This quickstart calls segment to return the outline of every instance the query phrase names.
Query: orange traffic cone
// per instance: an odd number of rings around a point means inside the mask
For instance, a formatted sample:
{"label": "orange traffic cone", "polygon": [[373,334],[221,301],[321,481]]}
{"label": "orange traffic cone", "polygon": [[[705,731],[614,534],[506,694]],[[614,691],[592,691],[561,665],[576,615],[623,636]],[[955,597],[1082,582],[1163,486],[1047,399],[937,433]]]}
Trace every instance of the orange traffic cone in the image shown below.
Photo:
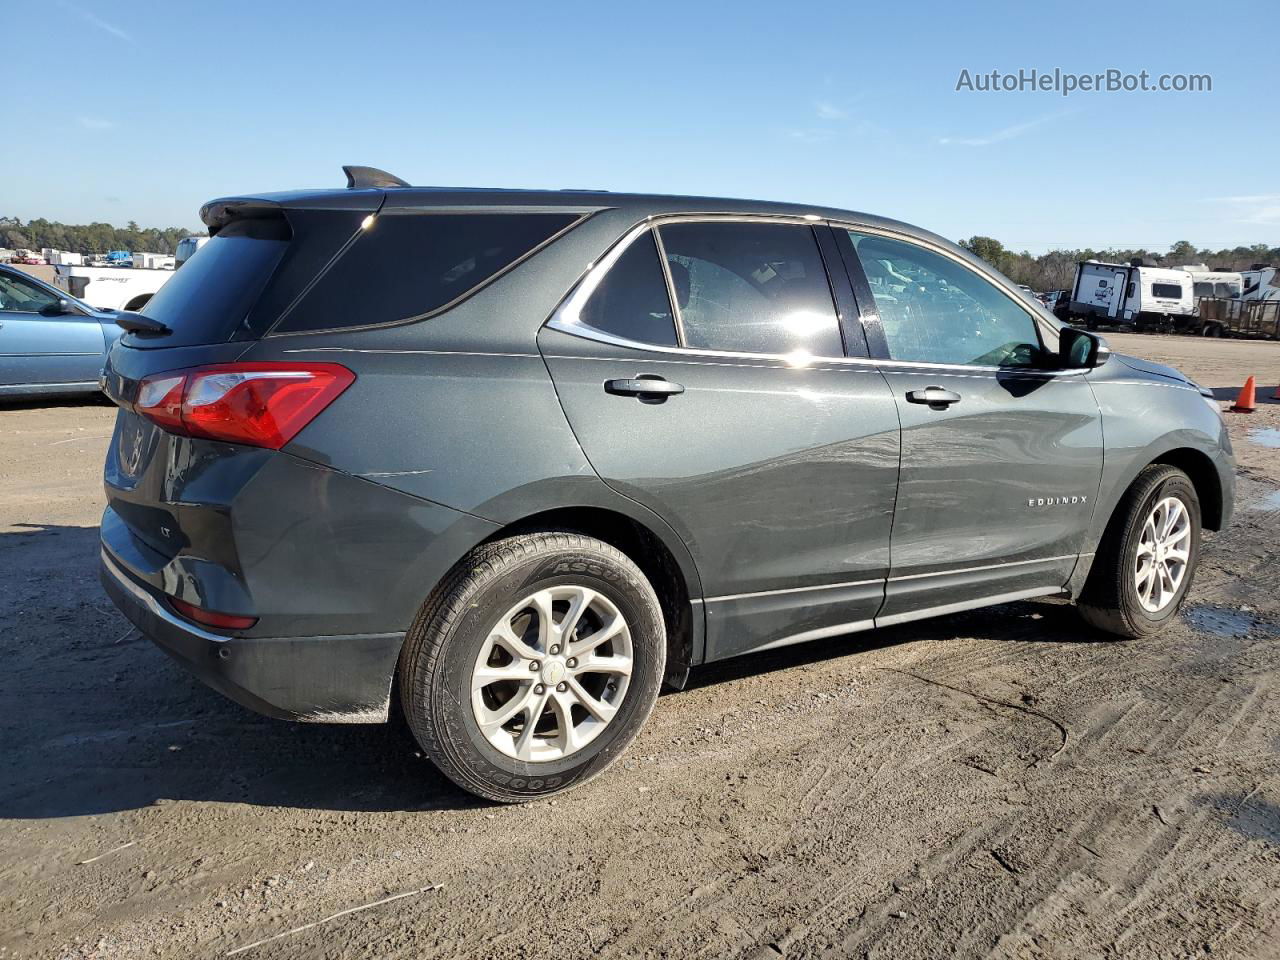
{"label": "orange traffic cone", "polygon": [[1233,412],[1252,413],[1256,410],[1255,397],[1255,377],[1250,375],[1243,386],[1234,405],[1228,409]]}

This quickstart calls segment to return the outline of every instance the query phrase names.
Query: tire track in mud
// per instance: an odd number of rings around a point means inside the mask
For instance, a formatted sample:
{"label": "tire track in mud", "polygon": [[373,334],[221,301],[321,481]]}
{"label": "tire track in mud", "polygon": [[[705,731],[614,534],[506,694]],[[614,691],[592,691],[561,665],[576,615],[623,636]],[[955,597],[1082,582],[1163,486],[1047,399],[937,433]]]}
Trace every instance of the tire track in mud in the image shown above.
{"label": "tire track in mud", "polygon": [[[784,847],[800,848],[796,856],[813,850],[855,848],[868,829],[856,815],[856,799],[867,792],[885,770],[892,770],[887,792],[895,793],[893,781],[898,780],[903,788],[936,778],[937,771],[954,769],[958,764],[950,754],[992,735],[988,718],[992,705],[987,698],[937,684],[938,713],[951,719],[958,704],[980,716],[974,733],[955,738],[953,743],[934,742],[925,756],[915,763],[901,763],[906,741],[878,742],[875,753],[864,748],[844,756],[839,764],[819,763],[811,775],[797,779],[803,784],[799,791],[801,818],[829,806],[845,818],[831,822],[829,832],[814,832],[798,840],[780,844],[770,851],[769,864],[753,884],[715,885],[713,898],[688,905],[695,913],[673,931],[667,924],[674,918],[666,915],[659,920],[659,928],[669,930],[677,939],[722,908],[740,913],[749,908],[758,914],[776,917],[807,913],[808,920],[799,920],[785,936],[794,940],[823,918],[841,926],[865,909],[868,894],[875,889],[874,877],[881,864],[873,860],[863,866],[843,860],[836,870],[818,870],[812,880],[799,887],[785,878],[792,868],[780,856]],[[779,922],[776,918],[763,926],[751,927],[725,955],[755,951]],[[1010,824],[994,834],[984,830],[974,833],[974,844],[1002,839]],[[927,860],[940,875],[948,869],[949,858],[934,856]],[[820,799],[822,785],[842,781],[853,785],[852,789],[829,791]],[[1009,783],[998,776],[990,781],[992,790],[1003,790]],[[875,760],[879,761],[871,778],[859,776]],[[707,946],[700,955],[717,956],[717,947]],[[894,669],[911,680],[914,686],[920,679]],[[959,856],[965,851],[957,849],[951,856]],[[996,704],[1002,711],[1007,705]]]}
{"label": "tire track in mud", "polygon": [[[1219,878],[1248,867],[1247,855],[1228,856],[1233,842],[1224,836],[1207,845],[1195,839],[1213,820],[1208,812],[1168,827],[1146,809],[1136,812],[1131,805],[1114,807],[1103,801],[1087,818],[1070,809],[1062,813],[1077,818],[1071,829],[1063,831],[1042,862],[1055,865],[1047,869],[1034,868],[1017,876],[1018,884],[1048,886],[1043,896],[1029,900],[1018,917],[995,914],[956,943],[958,955],[984,955],[991,936],[1027,927],[1029,917],[1043,916],[1038,935],[1067,923],[1065,918],[1050,920],[1053,896],[1061,897],[1065,886],[1082,885],[1095,893],[1100,889],[1115,889],[1093,874],[1097,862],[1106,862],[1117,840],[1111,837],[1126,818],[1140,818],[1152,832],[1132,866],[1145,878],[1125,910],[1118,905],[1095,915],[1089,903],[1076,903],[1070,923],[1095,932],[1085,941],[1097,945],[1101,927],[1119,912],[1150,941],[1168,917],[1149,905],[1164,896],[1172,903],[1188,892],[1210,888]],[[1135,699],[1092,713],[1083,732],[1073,741],[1068,736],[1057,753],[1067,750],[1061,762],[1073,768],[1087,768],[1113,741],[1151,743],[1151,733],[1175,747],[1193,736],[1200,721],[1213,718],[1222,698],[1220,689],[1209,688],[1207,696],[1173,709]],[[826,885],[827,903],[804,925],[794,925],[777,943],[784,955],[807,955],[812,951],[803,948],[813,926],[858,920],[856,934],[840,941],[830,952],[831,956],[857,955],[857,950],[876,942],[881,932],[900,930],[904,922],[885,906],[893,900],[856,904],[857,909],[842,909],[842,900],[853,882],[832,886],[837,872],[800,896],[801,902]],[[1019,820],[1005,830],[975,835],[979,841],[994,845],[1019,831]],[[1232,712],[1233,727],[1259,696],[1255,690]],[[954,851],[931,862],[940,865],[939,873],[955,866],[958,858]],[[1113,922],[1106,932],[1112,943],[1123,928]],[[730,956],[754,949],[750,943],[738,943]],[[755,929],[751,942],[767,937],[768,927]],[[1172,809],[1181,798],[1181,794],[1164,801]],[[973,692],[938,684],[946,689],[973,696]],[[1148,751],[1135,752],[1135,764]],[[981,845],[970,838],[969,851]],[[1117,792],[1124,793],[1123,784],[1116,784]]]}
{"label": "tire track in mud", "polygon": [[[949,755],[956,747],[934,740],[918,764],[902,764],[903,754],[920,747],[907,736],[908,723],[888,732],[886,737],[860,742],[856,749],[844,751],[829,738],[819,737],[798,744],[795,750],[823,757],[806,764],[806,770],[794,778],[795,788],[784,793],[794,804],[793,829],[763,850],[747,875],[720,878],[695,889],[687,900],[645,921],[644,927],[663,930],[665,943],[706,939],[701,955],[716,956],[721,949],[708,932],[717,917],[747,914],[783,916],[817,910],[843,912],[841,904],[869,884],[880,864],[874,861],[862,870],[854,869],[842,856],[841,867],[829,872],[822,870],[802,885],[795,884],[795,861],[811,861],[823,851],[855,849],[868,828],[854,812],[858,800],[875,789],[878,780],[887,780],[878,787],[886,796],[899,792],[895,782],[905,785],[932,779],[931,772],[957,766]],[[626,956],[646,938],[638,935],[610,943],[603,956]],[[765,933],[749,926],[735,950],[754,950]],[[879,687],[882,697],[897,696],[886,687]],[[833,816],[825,820],[816,814],[831,809]],[[980,702],[969,709],[985,713]],[[873,768],[870,778],[863,772]]]}

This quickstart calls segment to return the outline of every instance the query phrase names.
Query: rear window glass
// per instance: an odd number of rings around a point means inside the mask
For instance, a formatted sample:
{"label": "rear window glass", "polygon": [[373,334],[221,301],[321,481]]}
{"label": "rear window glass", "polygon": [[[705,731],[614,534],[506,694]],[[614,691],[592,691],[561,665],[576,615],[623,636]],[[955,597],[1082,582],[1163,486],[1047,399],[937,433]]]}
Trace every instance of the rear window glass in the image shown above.
{"label": "rear window glass", "polygon": [[169,326],[174,333],[163,338],[148,338],[145,345],[167,347],[227,341],[243,321],[279,262],[289,243],[289,227],[283,219],[246,219],[228,225],[187,260],[181,270],[175,272],[142,308],[140,312]]}
{"label": "rear window glass", "polygon": [[1159,283],[1153,283],[1152,290],[1153,297],[1164,298],[1180,299],[1182,295],[1182,288],[1179,284]]}
{"label": "rear window glass", "polygon": [[418,212],[381,214],[275,327],[274,332],[321,330],[386,323],[424,316],[462,298],[579,218],[579,214],[539,213],[446,214]]}

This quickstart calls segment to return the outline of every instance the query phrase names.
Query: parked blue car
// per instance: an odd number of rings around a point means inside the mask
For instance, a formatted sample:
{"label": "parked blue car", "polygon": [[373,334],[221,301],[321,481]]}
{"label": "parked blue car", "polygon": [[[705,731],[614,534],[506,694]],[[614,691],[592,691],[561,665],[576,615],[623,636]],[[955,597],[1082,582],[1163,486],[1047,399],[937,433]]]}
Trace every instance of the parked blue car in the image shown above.
{"label": "parked blue car", "polygon": [[116,312],[96,309],[59,289],[11,267],[0,265],[0,398],[7,398],[97,392],[107,352],[123,330],[116,325]]}

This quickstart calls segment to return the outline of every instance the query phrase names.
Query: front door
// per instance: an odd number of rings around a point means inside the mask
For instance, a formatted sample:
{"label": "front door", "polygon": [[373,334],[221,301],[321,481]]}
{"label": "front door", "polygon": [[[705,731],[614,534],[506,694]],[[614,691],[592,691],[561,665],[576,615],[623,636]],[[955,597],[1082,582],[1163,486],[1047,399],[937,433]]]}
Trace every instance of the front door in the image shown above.
{"label": "front door", "polygon": [[888,385],[874,364],[847,362],[840,321],[849,320],[850,353],[866,355],[865,341],[854,317],[838,315],[814,226],[804,223],[722,219],[671,222],[639,233],[608,254],[538,338],[571,425],[596,471],[616,491],[649,507],[673,527],[689,546],[704,586],[708,659],[869,627],[882,602],[899,458],[898,416]]}
{"label": "front door", "polygon": [[902,424],[902,469],[891,546],[892,562],[880,624],[999,601],[1056,592],[1065,584],[1083,547],[1101,477],[1103,447],[1099,409],[1082,371],[1056,371],[1040,324],[1024,306],[981,273],[950,254],[885,234],[849,231],[845,249],[862,269],[866,283],[864,321],[892,392]]}
{"label": "front door", "polygon": [[55,309],[60,298],[41,286],[6,272],[0,274],[0,386],[83,383],[96,381],[101,373],[106,340],[96,319],[76,313],[45,315],[40,311]]}

